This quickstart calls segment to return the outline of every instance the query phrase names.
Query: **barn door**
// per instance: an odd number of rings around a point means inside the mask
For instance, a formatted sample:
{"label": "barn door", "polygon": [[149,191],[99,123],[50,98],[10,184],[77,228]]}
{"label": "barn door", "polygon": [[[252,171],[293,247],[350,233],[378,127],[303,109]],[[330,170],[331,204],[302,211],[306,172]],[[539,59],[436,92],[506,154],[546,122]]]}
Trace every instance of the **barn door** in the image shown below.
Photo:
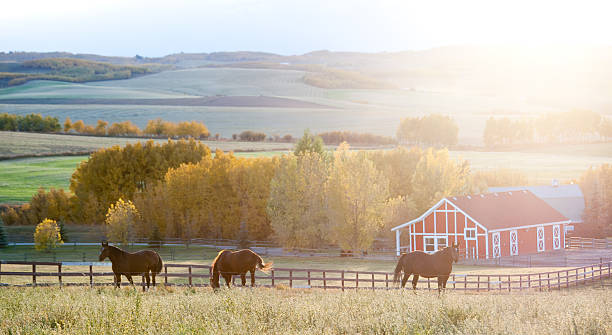
{"label": "barn door", "polygon": [[510,233],[510,255],[514,256],[518,255],[518,235],[517,230],[511,230]]}
{"label": "barn door", "polygon": [[498,258],[501,256],[500,243],[500,233],[498,232],[494,232],[496,233],[492,233],[493,251],[493,258]]}
{"label": "barn door", "polygon": [[561,247],[561,240],[560,225],[553,225],[553,249],[560,249]]}
{"label": "barn door", "polygon": [[537,227],[537,250],[538,252],[542,252],[545,251],[545,236],[544,227]]}

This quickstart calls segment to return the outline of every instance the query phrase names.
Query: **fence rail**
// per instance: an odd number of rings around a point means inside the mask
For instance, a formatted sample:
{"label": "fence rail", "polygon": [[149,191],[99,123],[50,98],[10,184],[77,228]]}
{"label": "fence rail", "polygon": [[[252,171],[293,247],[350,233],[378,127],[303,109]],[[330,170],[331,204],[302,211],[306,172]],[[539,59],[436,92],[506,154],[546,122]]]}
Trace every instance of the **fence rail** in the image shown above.
{"label": "fence rail", "polygon": [[[603,281],[611,278],[612,262],[604,262],[565,270],[528,274],[451,274],[446,288],[459,291],[502,291],[549,290],[567,288],[594,283],[609,285]],[[107,270],[110,263],[82,262],[36,262],[0,261],[0,286],[91,286],[112,285],[113,273]],[[393,274],[384,272],[285,268],[274,268],[267,274],[256,273],[257,286],[275,287],[282,286],[292,288],[351,289],[391,289],[396,287],[393,283]],[[158,276],[158,282],[170,286],[209,286],[211,266],[194,264],[166,264]],[[437,289],[437,279],[420,278],[417,288],[429,290]],[[239,276],[234,276],[233,282],[235,286],[239,280]],[[7,281],[3,284],[3,279]]]}
{"label": "fence rail", "polygon": [[566,248],[571,249],[582,248],[605,249],[612,248],[612,238],[598,239],[593,238],[575,237],[566,237]]}

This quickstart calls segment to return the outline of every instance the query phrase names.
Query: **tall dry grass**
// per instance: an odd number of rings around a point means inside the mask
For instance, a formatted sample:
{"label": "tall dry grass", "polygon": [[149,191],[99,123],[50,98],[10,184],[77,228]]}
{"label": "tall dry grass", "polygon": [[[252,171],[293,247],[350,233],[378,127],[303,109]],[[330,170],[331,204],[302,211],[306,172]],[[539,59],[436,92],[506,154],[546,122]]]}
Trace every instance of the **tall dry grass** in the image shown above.
{"label": "tall dry grass", "polygon": [[146,293],[130,288],[119,289],[105,288],[0,288],[0,333],[9,334],[236,334],[515,334],[604,334],[612,332],[612,289],[584,289],[558,292],[513,294],[466,294],[449,292],[438,298],[436,293],[420,292],[416,295],[409,291],[339,291],[272,289],[235,289],[216,292],[208,289],[168,288],[159,287]]}

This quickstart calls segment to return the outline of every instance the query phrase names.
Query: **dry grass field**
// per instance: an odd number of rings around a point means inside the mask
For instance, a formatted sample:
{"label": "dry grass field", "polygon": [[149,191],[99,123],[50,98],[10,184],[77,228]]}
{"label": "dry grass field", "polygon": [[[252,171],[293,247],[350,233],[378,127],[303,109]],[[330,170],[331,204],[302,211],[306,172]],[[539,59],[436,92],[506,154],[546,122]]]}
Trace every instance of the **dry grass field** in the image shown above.
{"label": "dry grass field", "polygon": [[439,297],[433,292],[420,292],[416,295],[409,291],[356,291],[247,288],[223,289],[215,293],[210,288],[166,288],[162,286],[144,293],[137,289],[127,288],[0,288],[0,332],[4,334],[279,334],[571,334],[606,334],[612,332],[612,289],[580,289],[565,291],[500,294],[468,294],[448,292]]}

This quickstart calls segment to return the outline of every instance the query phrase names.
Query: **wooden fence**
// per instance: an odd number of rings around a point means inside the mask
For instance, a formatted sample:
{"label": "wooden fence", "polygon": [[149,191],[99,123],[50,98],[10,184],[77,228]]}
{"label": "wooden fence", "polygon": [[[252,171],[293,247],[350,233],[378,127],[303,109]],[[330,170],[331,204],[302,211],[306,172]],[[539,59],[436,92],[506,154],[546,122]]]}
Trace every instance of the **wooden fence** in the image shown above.
{"label": "wooden fence", "polygon": [[[553,290],[591,284],[610,285],[604,282],[611,278],[612,262],[603,262],[598,264],[564,270],[530,274],[452,274],[447,283],[447,288],[452,290],[481,292],[496,291]],[[113,274],[105,263],[68,263],[0,261],[0,284],[5,279],[11,281],[1,285],[30,286],[52,285],[67,286],[89,286],[112,285]],[[337,289],[392,289],[397,287],[393,283],[393,274],[384,272],[281,268],[274,268],[268,275],[258,272],[256,278],[258,286],[275,287]],[[157,277],[157,282],[172,286],[209,286],[210,266],[193,264],[165,264],[163,270]],[[429,290],[437,289],[437,279],[420,278],[417,288]],[[240,284],[240,276],[234,276],[233,280],[234,284]],[[251,277],[247,274],[247,285]],[[105,267],[104,272],[98,269]],[[124,280],[123,285],[128,285]]]}
{"label": "wooden fence", "polygon": [[569,249],[586,248],[601,249],[605,249],[612,248],[612,238],[600,239],[591,238],[575,237],[567,237],[565,243],[566,243],[565,247]]}

